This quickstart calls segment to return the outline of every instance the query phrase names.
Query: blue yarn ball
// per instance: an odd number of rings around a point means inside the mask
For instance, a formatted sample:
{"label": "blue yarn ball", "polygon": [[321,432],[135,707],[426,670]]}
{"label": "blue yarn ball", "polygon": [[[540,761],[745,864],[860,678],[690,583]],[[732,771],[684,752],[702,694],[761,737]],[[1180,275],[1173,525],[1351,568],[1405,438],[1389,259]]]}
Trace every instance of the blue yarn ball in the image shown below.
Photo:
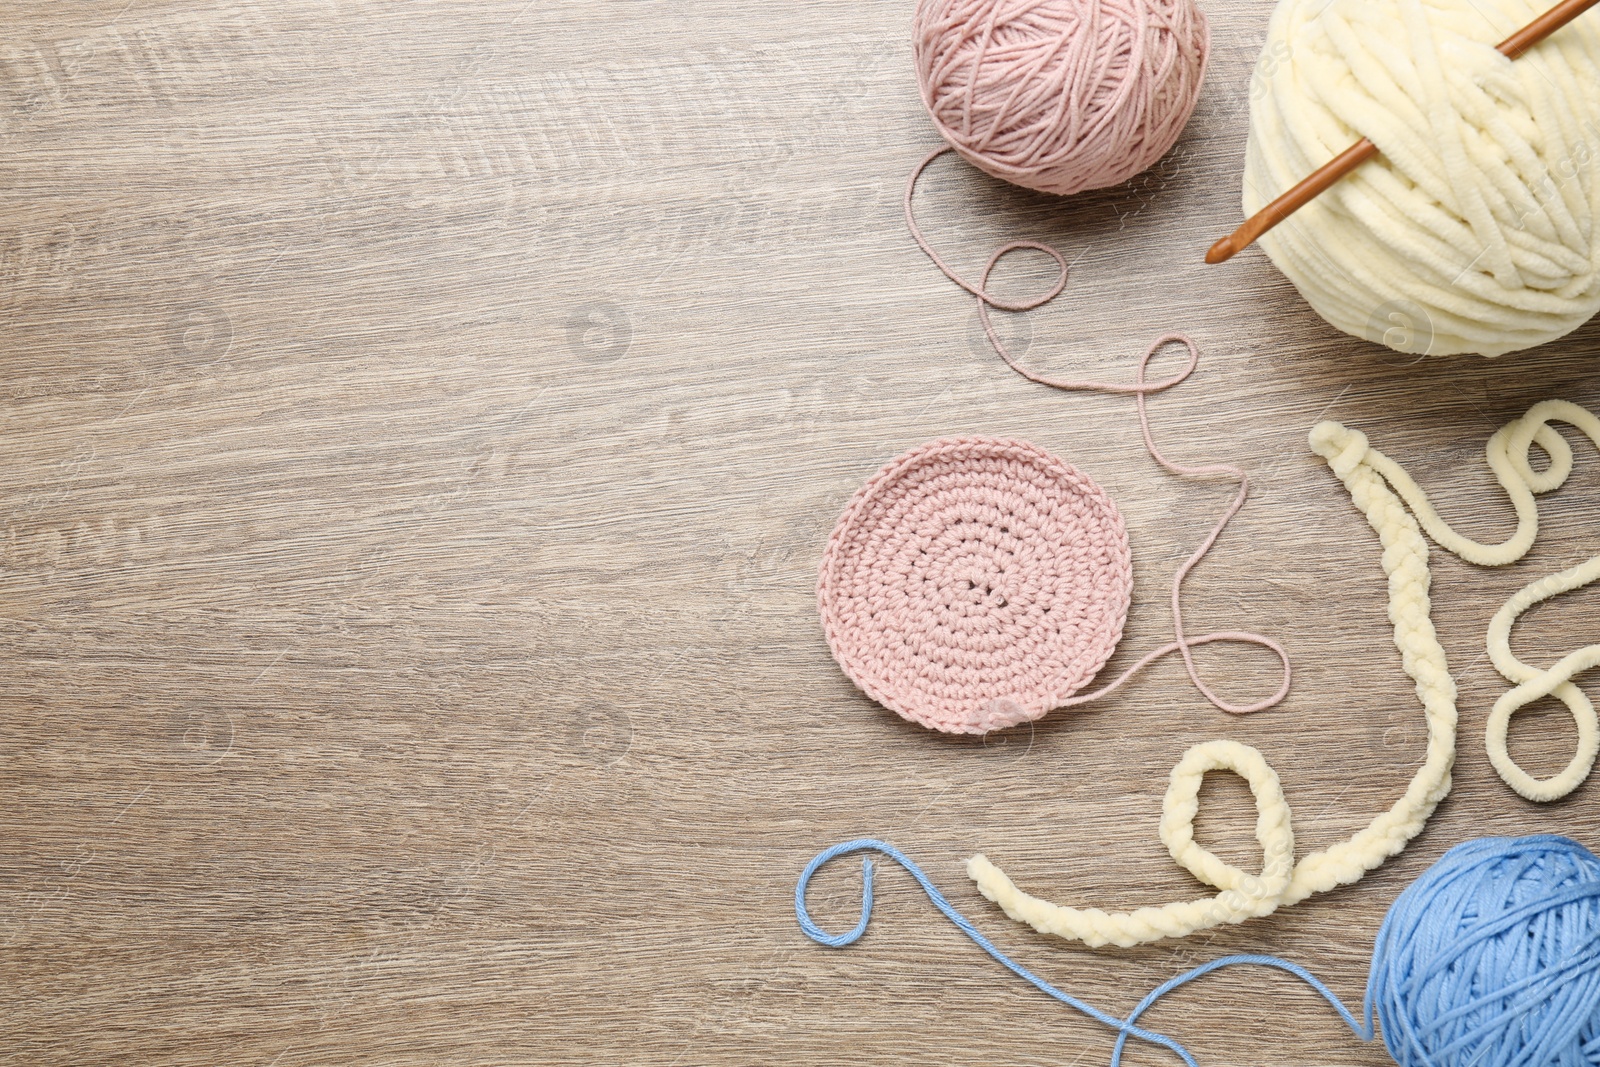
{"label": "blue yarn ball", "polygon": [[1388,1052],[1400,1067],[1589,1067],[1600,1064],[1600,859],[1575,841],[1552,834],[1515,838],[1479,838],[1454,847],[1396,900],[1379,931],[1368,983],[1367,1010],[1379,1022]]}

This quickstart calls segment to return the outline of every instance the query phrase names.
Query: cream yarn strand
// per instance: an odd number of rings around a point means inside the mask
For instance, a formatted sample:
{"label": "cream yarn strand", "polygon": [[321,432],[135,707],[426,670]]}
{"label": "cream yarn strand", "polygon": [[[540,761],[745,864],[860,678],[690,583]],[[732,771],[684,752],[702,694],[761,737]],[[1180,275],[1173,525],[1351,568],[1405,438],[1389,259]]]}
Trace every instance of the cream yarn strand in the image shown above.
{"label": "cream yarn strand", "polygon": [[[1291,815],[1276,775],[1258,750],[1234,741],[1213,741],[1192,747],[1172,771],[1159,833],[1174,860],[1219,893],[1211,897],[1121,912],[1059,906],[1026,894],[982,854],[969,859],[967,869],[982,894],[1013,918],[1043,932],[1098,945],[1131,946],[1261,916],[1338,885],[1352,883],[1402,849],[1418,833],[1449,790],[1455,754],[1456,689],[1430,617],[1428,552],[1422,529],[1447,550],[1480,565],[1502,565],[1521,559],[1537,537],[1538,515],[1534,496],[1562,486],[1573,467],[1572,449],[1550,423],[1563,421],[1582,431],[1600,449],[1600,420],[1587,410],[1565,401],[1546,401],[1496,431],[1486,446],[1486,461],[1513,504],[1518,527],[1501,545],[1486,545],[1459,535],[1445,523],[1412,478],[1359,433],[1329,420],[1311,430],[1310,446],[1343,482],[1379,538],[1390,595],[1389,614],[1405,672],[1415,681],[1428,729],[1427,756],[1398,802],[1350,839],[1295,862]],[[1526,585],[1495,614],[1488,631],[1488,651],[1496,667],[1515,686],[1496,701],[1485,737],[1492,764],[1508,784],[1527,799],[1543,801],[1562,797],[1585,780],[1600,749],[1600,727],[1592,704],[1570,679],[1600,663],[1600,643],[1576,650],[1545,671],[1521,662],[1510,652],[1509,636],[1516,619],[1534,604],[1600,579],[1600,555],[1579,565]],[[1232,770],[1249,783],[1258,811],[1256,835],[1264,853],[1261,874],[1249,876],[1196,845],[1192,836],[1198,790],[1205,773]],[[1546,694],[1562,700],[1572,713],[1580,735],[1577,751],[1566,769],[1548,780],[1534,779],[1514,763],[1506,749],[1507,726],[1514,712]],[[1536,444],[1550,457],[1545,471],[1533,471],[1528,456]]]}
{"label": "cream yarn strand", "polygon": [[[1537,603],[1600,580],[1600,555],[1574,567],[1529,583],[1504,604],[1491,620],[1486,639],[1488,653],[1497,670],[1515,687],[1501,696],[1492,709],[1486,731],[1486,746],[1492,765],[1509,786],[1529,800],[1545,802],[1567,795],[1587,778],[1600,751],[1600,725],[1593,703],[1571,680],[1577,674],[1600,665],[1600,643],[1576,650],[1545,671],[1520,661],[1510,650],[1510,633],[1519,616]],[[1581,431],[1600,450],[1600,419],[1582,407],[1563,401],[1544,401],[1497,431],[1486,444],[1486,462],[1512,503],[1517,519],[1516,531],[1502,544],[1488,546],[1459,535],[1438,515],[1425,494],[1397,464],[1373,449],[1368,462],[1396,489],[1429,534],[1442,547],[1471,562],[1486,566],[1500,566],[1520,561],[1532,545],[1538,533],[1538,511],[1534,496],[1561,487],[1573,468],[1573,454],[1566,440],[1549,424],[1562,421]],[[1568,707],[1577,729],[1579,739],[1573,758],[1562,772],[1546,780],[1535,779],[1514,762],[1507,749],[1508,724],[1515,712],[1544,696],[1554,696]],[[1550,460],[1544,471],[1533,471],[1528,457],[1534,444],[1544,451]]]}
{"label": "cream yarn strand", "polygon": [[[1328,462],[1379,537],[1390,594],[1389,612],[1405,671],[1415,680],[1428,726],[1427,756],[1402,797],[1367,827],[1347,841],[1293,863],[1291,816],[1277,777],[1258,750],[1234,741],[1214,741],[1192,747],[1174,768],[1164,801],[1160,837],[1176,862],[1221,892],[1212,897],[1119,913],[1059,906],[1026,894],[981,854],[970,859],[966,868],[982,894],[1015,919],[1043,932],[1078,940],[1091,946],[1140,944],[1263,915],[1340,884],[1352,883],[1405,847],[1449,791],[1455,751],[1456,690],[1430,617],[1428,550],[1415,519],[1367,461],[1370,450],[1364,435],[1327,421],[1313,429],[1310,446]],[[1246,875],[1193,842],[1197,792],[1205,772],[1230,769],[1248,781],[1258,806],[1257,835],[1265,856],[1259,876]]]}

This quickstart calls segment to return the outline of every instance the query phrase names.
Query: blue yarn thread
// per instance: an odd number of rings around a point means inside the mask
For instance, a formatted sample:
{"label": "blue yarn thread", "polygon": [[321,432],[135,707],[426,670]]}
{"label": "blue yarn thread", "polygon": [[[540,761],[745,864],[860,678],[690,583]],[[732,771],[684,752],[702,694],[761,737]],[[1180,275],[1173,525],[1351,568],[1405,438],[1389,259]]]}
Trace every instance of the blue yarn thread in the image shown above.
{"label": "blue yarn thread", "polygon": [[832,859],[857,852],[877,852],[901,865],[916,880],[935,907],[990,956],[1047,995],[1118,1032],[1110,1067],[1118,1067],[1130,1037],[1173,1050],[1188,1067],[1199,1067],[1191,1054],[1173,1038],[1138,1026],[1136,1020],[1168,993],[1211,972],[1240,964],[1271,967],[1297,976],[1325,999],[1363,1042],[1374,1039],[1376,1018],[1389,1053],[1401,1067],[1593,1067],[1600,1062],[1600,859],[1576,842],[1553,834],[1516,838],[1480,838],[1455,846],[1398,898],[1386,916],[1376,941],[1361,1021],[1322,982],[1302,966],[1276,956],[1245,954],[1221,957],[1163,982],[1121,1020],[1055,987],[1005,955],[952,906],[915,862],[887,842],[864,838],[836,844],[815,856],[802,871],[795,889],[796,918],[807,937],[830,948],[848,946],[866,933],[874,897],[872,859],[863,858],[863,902],[859,922],[847,933],[831,935],[811,920],[804,897],[813,874]]}
{"label": "blue yarn thread", "polygon": [[1370,1022],[1358,1022],[1332,991],[1306,969],[1285,959],[1264,955],[1235,955],[1211,961],[1163,983],[1149,993],[1124,1020],[1110,1015],[1048,983],[1008,957],[956,910],[914,862],[889,843],[873,839],[858,839],[837,844],[816,855],[803,869],[795,890],[796,917],[804,933],[813,940],[830,947],[843,947],[859,939],[866,932],[872,907],[874,867],[870,858],[863,861],[863,902],[860,920],[850,932],[831,936],[811,919],[804,899],[810,879],[820,867],[838,856],[865,851],[881,853],[907,869],[936,907],[984,951],[1008,969],[1054,999],[1119,1032],[1111,1061],[1112,1067],[1119,1067],[1128,1038],[1134,1037],[1169,1049],[1181,1057],[1187,1067],[1198,1067],[1196,1059],[1179,1043],[1170,1037],[1136,1026],[1137,1019],[1167,993],[1214,970],[1241,964],[1269,966],[1295,974],[1328,1000],[1357,1034],[1370,1041],[1372,1034]]}

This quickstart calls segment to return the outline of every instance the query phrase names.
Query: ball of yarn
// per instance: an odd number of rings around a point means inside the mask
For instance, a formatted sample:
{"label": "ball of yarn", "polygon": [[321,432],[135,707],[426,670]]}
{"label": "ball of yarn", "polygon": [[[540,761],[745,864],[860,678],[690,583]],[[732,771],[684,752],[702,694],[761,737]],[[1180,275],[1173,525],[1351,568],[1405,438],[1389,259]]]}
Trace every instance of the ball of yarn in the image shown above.
{"label": "ball of yarn", "polygon": [[1587,1067],[1600,1058],[1600,859],[1576,842],[1553,834],[1518,838],[1479,838],[1454,847],[1397,898],[1379,932],[1368,985],[1368,1009],[1376,1015],[1389,1053],[1400,1067]]}
{"label": "ball of yarn", "polygon": [[1244,189],[1244,211],[1252,214],[1364,135],[1382,152],[1261,239],[1262,248],[1317,312],[1338,329],[1405,352],[1439,355],[1475,353],[1493,357],[1565,336],[1600,310],[1600,172],[1600,20],[1583,16],[1513,62],[1493,47],[1548,8],[1549,0],[1281,0],[1272,18],[1253,89]]}
{"label": "ball of yarn", "polygon": [[938,439],[898,457],[867,482],[852,498],[827,544],[819,577],[818,600],[826,637],[841,668],[863,692],[908,720],[945,732],[983,733],[1041,717],[1094,677],[1115,650],[1126,620],[1132,589],[1131,557],[1123,518],[1108,495],[1090,478],[1048,452],[1026,442],[978,437]]}
{"label": "ball of yarn", "polygon": [[1063,195],[1119,184],[1151,166],[1172,147],[1195,107],[1205,69],[1209,43],[1207,20],[1191,0],[919,0],[914,21],[914,53],[923,102],[942,136],[965,158],[991,175],[1027,188]]}

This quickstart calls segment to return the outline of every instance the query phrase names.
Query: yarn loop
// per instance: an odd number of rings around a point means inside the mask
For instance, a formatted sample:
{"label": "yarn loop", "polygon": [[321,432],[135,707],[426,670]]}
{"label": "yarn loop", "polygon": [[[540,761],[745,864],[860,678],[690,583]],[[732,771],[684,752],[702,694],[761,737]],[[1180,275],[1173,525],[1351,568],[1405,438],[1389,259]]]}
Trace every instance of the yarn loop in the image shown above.
{"label": "yarn loop", "polygon": [[[1600,642],[1579,648],[1544,670],[1519,660],[1510,647],[1510,635],[1518,617],[1537,604],[1600,580],[1600,555],[1577,565],[1526,584],[1496,612],[1487,631],[1486,644],[1492,663],[1513,686],[1496,701],[1486,725],[1486,746],[1492,765],[1508,785],[1528,800],[1547,802],[1567,795],[1586,780],[1600,751],[1600,719],[1590,698],[1572,680],[1576,675],[1600,665]],[[1504,566],[1522,559],[1532,546],[1540,528],[1536,496],[1562,487],[1573,468],[1573,453],[1565,438],[1550,425],[1560,421],[1579,429],[1600,449],[1600,418],[1574,403],[1553,400],[1540,402],[1496,431],[1485,446],[1486,462],[1510,500],[1517,518],[1516,530],[1501,544],[1483,544],[1458,534],[1439,515],[1425,493],[1397,463],[1362,440],[1364,463],[1388,482],[1416,516],[1421,526],[1442,548],[1480,566]],[[1574,720],[1579,739],[1572,758],[1562,771],[1546,779],[1536,779],[1523,770],[1508,753],[1507,736],[1512,715],[1546,695],[1565,703]],[[1530,452],[1535,445],[1547,454],[1548,464],[1542,472],[1531,469]]]}
{"label": "yarn loop", "polygon": [[[1328,420],[1313,428],[1308,442],[1345,486],[1379,538],[1390,591],[1389,612],[1403,669],[1414,679],[1427,724],[1427,754],[1401,798],[1350,839],[1300,859],[1285,882],[1274,877],[1277,857],[1293,855],[1290,815],[1276,777],[1260,752],[1248,745],[1219,741],[1193,746],[1174,769],[1163,805],[1161,837],[1175,860],[1202,881],[1221,890],[1213,897],[1118,912],[1058,905],[1023,892],[1004,871],[980,854],[968,860],[967,871],[982,893],[1015,920],[1047,933],[1095,945],[1130,945],[1188,934],[1224,923],[1238,923],[1358,879],[1407,846],[1450,790],[1456,739],[1456,685],[1430,617],[1430,571],[1424,529],[1445,548],[1477,564],[1504,564],[1521,558],[1537,535],[1538,511],[1532,495],[1560,487],[1572,469],[1571,447],[1549,424],[1562,420],[1580,429],[1600,446],[1600,419],[1574,403],[1545,400],[1497,431],[1488,445],[1488,462],[1516,507],[1519,529],[1501,545],[1483,545],[1460,536],[1441,520],[1414,481],[1360,432]],[[1509,632],[1516,618],[1532,604],[1600,579],[1599,557],[1528,585],[1497,612],[1487,640],[1492,661],[1515,687],[1502,696],[1491,713],[1487,736],[1491,760],[1508,783],[1529,799],[1546,800],[1567,794],[1587,777],[1595,757],[1596,715],[1593,705],[1571,681],[1575,673],[1600,664],[1600,643],[1579,649],[1545,671],[1520,662],[1509,650]],[[1257,835],[1264,852],[1263,876],[1242,893],[1240,872],[1193,848],[1191,828],[1201,776],[1212,770],[1230,770],[1248,780],[1259,806]],[[1512,713],[1544,693],[1566,700],[1578,726],[1579,746],[1566,771],[1543,782],[1523,773],[1505,750],[1506,725]],[[1533,471],[1527,458],[1534,443],[1549,453],[1550,465],[1542,472]]]}
{"label": "yarn loop", "polygon": [[[1427,724],[1427,754],[1402,796],[1351,838],[1299,859],[1285,883],[1273,878],[1275,853],[1293,850],[1289,811],[1269,765],[1257,749],[1235,742],[1213,742],[1193,747],[1174,769],[1163,807],[1162,838],[1179,863],[1220,890],[1215,896],[1115,912],[1058,905],[1021,891],[1005,872],[981,854],[971,858],[966,868],[981,892],[1012,918],[1040,931],[1090,944],[1131,946],[1259,917],[1339,885],[1354,883],[1400,850],[1423,829],[1435,808],[1450,791],[1457,725],[1456,687],[1430,617],[1428,549],[1416,519],[1373,467],[1364,435],[1326,421],[1313,429],[1309,443],[1348,488],[1353,503],[1364,513],[1384,549],[1379,561],[1388,577],[1391,619],[1403,669],[1414,679]],[[1193,804],[1202,774],[1226,768],[1248,780],[1258,802],[1258,835],[1265,851],[1262,882],[1249,895],[1227,885],[1231,870],[1197,861],[1185,852],[1181,829],[1194,817]]]}

